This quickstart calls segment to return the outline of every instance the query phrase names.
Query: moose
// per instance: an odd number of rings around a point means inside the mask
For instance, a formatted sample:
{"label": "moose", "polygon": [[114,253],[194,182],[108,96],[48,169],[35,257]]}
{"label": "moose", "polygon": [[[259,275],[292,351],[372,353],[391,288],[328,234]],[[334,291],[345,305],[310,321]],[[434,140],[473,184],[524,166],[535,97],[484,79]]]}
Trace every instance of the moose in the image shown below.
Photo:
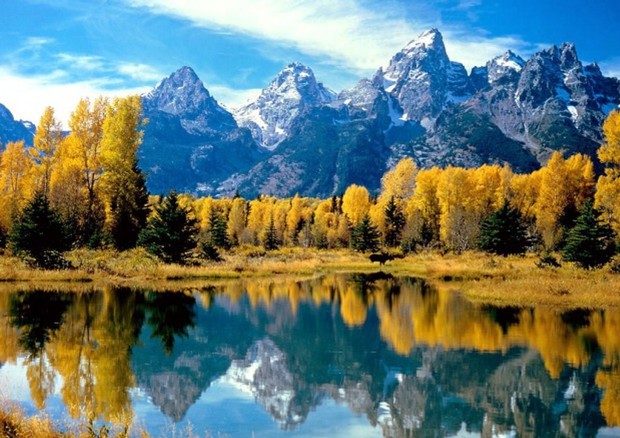
{"label": "moose", "polygon": [[402,258],[405,256],[398,254],[392,254],[386,253],[380,252],[382,253],[374,253],[369,256],[370,261],[373,262],[378,262],[381,264],[379,265],[383,265],[388,261],[389,261],[393,260],[397,258]]}

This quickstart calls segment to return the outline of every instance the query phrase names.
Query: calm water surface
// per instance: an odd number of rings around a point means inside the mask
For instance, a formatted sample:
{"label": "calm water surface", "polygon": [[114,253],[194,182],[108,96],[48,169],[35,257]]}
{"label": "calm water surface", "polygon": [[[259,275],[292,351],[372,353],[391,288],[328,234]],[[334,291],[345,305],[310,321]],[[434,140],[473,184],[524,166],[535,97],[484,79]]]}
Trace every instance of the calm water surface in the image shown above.
{"label": "calm water surface", "polygon": [[455,294],[433,290],[421,280],[374,274],[366,275],[333,275],[308,281],[256,279],[222,282],[198,289],[164,292],[113,288],[79,293],[0,292],[0,391],[3,398],[20,403],[28,413],[43,410],[54,418],[84,418],[111,425],[132,421],[155,436],[167,436],[190,427],[197,435],[273,437],[545,436],[620,436],[620,312],[576,310],[568,313],[546,308],[499,308],[473,305]]}

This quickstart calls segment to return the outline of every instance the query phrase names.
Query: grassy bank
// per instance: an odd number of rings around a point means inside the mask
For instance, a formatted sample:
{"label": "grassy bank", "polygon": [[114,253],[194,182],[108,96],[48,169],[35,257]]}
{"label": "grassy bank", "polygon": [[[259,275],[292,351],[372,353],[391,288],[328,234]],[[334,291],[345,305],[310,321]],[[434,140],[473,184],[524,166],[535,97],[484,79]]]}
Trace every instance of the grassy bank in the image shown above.
{"label": "grassy bank", "polygon": [[158,288],[171,288],[216,280],[253,277],[270,277],[276,275],[307,277],[333,272],[375,272],[381,270],[397,275],[415,276],[425,278],[439,288],[446,288],[462,293],[471,300],[502,305],[548,305],[568,307],[620,307],[620,276],[605,268],[594,271],[584,271],[569,263],[557,268],[537,268],[538,257],[534,255],[522,257],[498,257],[476,252],[443,255],[437,252],[424,252],[391,261],[384,266],[369,262],[368,256],[346,250],[319,251],[290,248],[266,253],[260,249],[251,247],[224,254],[223,262],[202,262],[188,266],[163,264],[143,250],[135,250],[124,252],[79,250],[65,254],[73,269],[49,271],[33,269],[19,259],[5,255],[0,257],[0,289],[23,289],[47,287],[51,288],[90,289],[107,285]]}

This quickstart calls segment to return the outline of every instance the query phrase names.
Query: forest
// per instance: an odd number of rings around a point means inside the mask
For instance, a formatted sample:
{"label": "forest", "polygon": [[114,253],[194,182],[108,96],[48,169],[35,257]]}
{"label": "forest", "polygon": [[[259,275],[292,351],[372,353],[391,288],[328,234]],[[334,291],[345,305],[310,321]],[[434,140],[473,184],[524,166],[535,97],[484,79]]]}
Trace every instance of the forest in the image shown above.
{"label": "forest", "polygon": [[270,251],[284,246],[323,249],[350,248],[362,252],[382,251],[401,254],[429,250],[461,252],[478,249],[500,255],[534,252],[541,254],[541,263],[558,263],[552,252],[559,251],[564,259],[589,269],[604,265],[616,254],[616,237],[620,231],[620,111],[611,112],[603,127],[606,142],[597,153],[605,172],[598,176],[591,158],[581,154],[564,157],[561,152],[552,153],[545,167],[528,174],[516,174],[508,166],[486,165],[476,168],[418,168],[411,158],[404,158],[383,176],[381,193],[371,193],[362,186],[350,185],[342,195],[321,199],[299,197],[279,199],[265,194],[249,201],[237,195],[230,198],[200,198],[172,192],[163,196],[150,196],[146,188],[146,173],[139,168],[137,155],[142,139],[143,118],[139,96],[113,99],[80,100],[69,121],[70,134],[65,135],[52,107],[47,107],[36,130],[33,147],[26,147],[23,142],[6,143],[0,159],[0,243],[6,251],[28,260],[31,265],[46,268],[67,268],[62,252],[77,248],[112,248],[123,251],[140,245],[166,263],[214,262],[222,259],[222,254],[238,247]]}

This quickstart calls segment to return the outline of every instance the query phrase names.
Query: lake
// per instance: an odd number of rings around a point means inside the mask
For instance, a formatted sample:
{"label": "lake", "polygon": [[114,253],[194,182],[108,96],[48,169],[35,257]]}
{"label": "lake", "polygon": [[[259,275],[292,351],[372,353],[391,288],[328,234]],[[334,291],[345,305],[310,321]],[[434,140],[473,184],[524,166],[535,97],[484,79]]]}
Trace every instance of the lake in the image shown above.
{"label": "lake", "polygon": [[68,293],[57,291],[3,291],[0,295],[0,393],[4,399],[20,404],[28,414],[43,411],[55,419],[89,419],[97,426],[133,423],[157,437],[192,432],[198,436],[267,437],[556,436],[620,436],[620,311],[586,310],[561,311],[553,308],[503,308],[472,304],[456,293],[435,290],[422,280],[377,273],[353,275],[335,274],[309,280],[280,278],[217,281],[199,288],[166,291],[114,288]]}

